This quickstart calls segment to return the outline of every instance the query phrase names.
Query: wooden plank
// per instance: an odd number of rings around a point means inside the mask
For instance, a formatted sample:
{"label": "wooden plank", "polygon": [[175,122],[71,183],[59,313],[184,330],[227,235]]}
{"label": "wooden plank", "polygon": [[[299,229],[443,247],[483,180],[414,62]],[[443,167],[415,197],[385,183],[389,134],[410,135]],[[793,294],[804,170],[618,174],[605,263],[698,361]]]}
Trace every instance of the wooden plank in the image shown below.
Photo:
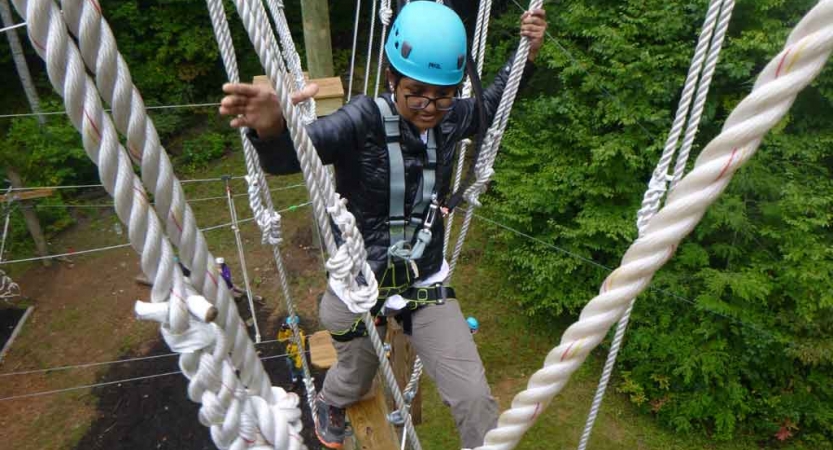
{"label": "wooden plank", "polygon": [[[387,340],[390,344],[390,360],[400,389],[404,389],[410,379],[416,357],[416,353],[408,338],[399,324],[394,320],[388,320],[388,335]],[[421,423],[421,407],[422,399],[421,390],[417,390],[417,395],[414,399],[411,406],[411,414],[413,422],[416,426]],[[395,407],[391,403],[390,407]]]}
{"label": "wooden plank", "polygon": [[356,450],[393,450],[399,448],[397,435],[393,427],[387,420],[388,411],[385,398],[383,385],[378,375],[370,394],[360,401],[347,408],[347,414],[354,431]]}
{"label": "wooden plank", "polygon": [[21,191],[17,191],[12,193],[8,195],[0,195],[0,202],[28,200],[52,196],[55,189],[47,188],[45,189],[36,189]]}
{"label": "wooden plank", "polygon": [[320,369],[328,369],[336,362],[336,351],[332,343],[330,335],[326,330],[322,330],[311,335],[308,339],[310,355],[310,359],[313,366]]}

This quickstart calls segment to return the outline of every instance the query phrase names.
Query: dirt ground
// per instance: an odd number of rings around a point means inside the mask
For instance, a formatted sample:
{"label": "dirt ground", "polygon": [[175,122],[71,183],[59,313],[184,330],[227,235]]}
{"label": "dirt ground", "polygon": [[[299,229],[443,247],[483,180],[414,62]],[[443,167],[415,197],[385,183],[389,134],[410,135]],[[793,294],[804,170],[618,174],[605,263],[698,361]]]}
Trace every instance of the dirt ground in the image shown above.
{"label": "dirt ground", "polygon": [[[0,447],[17,450],[38,449],[214,449],[208,429],[199,424],[197,417],[198,406],[186,397],[186,379],[180,374],[82,389],[76,387],[178,371],[176,356],[133,362],[61,369],[65,366],[171,353],[160,337],[157,323],[139,321],[133,316],[134,301],[149,299],[149,288],[135,282],[134,277],[140,273],[137,255],[131,248],[116,250],[71,258],[47,268],[37,266],[14,276],[35,309],[0,368]],[[317,328],[316,299],[324,284],[319,252],[311,246],[312,234],[307,210],[288,213],[284,226],[284,258],[292,280],[293,295],[303,325],[313,332]],[[272,341],[285,312],[270,249],[260,245],[259,232],[251,222],[241,227],[246,246],[249,271],[255,293],[265,297],[265,304],[257,313],[263,339]],[[84,220],[51,244],[54,253],[124,242],[126,237],[114,232],[112,218]],[[215,254],[225,256],[238,283],[242,284],[231,230],[209,232],[209,243]],[[263,361],[274,384],[289,389],[290,382],[284,357]],[[284,354],[283,344],[268,344],[257,347],[262,356]],[[310,449],[318,448],[309,432],[312,428],[307,415],[304,427]],[[244,318],[249,316],[245,299],[239,308]],[[9,373],[34,370],[39,372],[14,375]],[[203,221],[201,225],[210,227],[212,221]],[[220,222],[229,220],[218,216]]]}

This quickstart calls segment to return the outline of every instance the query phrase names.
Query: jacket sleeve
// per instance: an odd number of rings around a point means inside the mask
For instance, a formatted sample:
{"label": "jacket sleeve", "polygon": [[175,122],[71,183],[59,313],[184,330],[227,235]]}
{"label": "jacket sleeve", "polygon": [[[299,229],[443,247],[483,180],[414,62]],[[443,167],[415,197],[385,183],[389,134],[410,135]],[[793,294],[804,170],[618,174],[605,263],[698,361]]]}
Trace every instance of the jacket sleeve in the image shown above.
{"label": "jacket sleeve", "polygon": [[[514,58],[513,54],[507,62],[498,72],[490,86],[483,91],[483,102],[487,124],[492,124],[503,93],[508,81]],[[479,115],[477,110],[476,99],[473,97],[459,100],[453,109],[460,132],[459,138],[469,137],[477,133],[479,125]],[[521,80],[521,87],[523,87],[534,71],[534,64],[528,61],[525,64]]]}
{"label": "jacket sleeve", "polygon": [[[380,123],[381,117],[378,108],[372,100],[365,96],[356,96],[351,102],[330,115],[319,119],[306,126],[306,130],[324,165],[333,164],[355,152],[362,147],[368,134],[368,128],[373,123]],[[258,153],[262,168],[268,173],[276,175],[294,174],[301,171],[300,164],[288,129],[277,138],[261,140],[254,130],[249,129],[246,134]]]}

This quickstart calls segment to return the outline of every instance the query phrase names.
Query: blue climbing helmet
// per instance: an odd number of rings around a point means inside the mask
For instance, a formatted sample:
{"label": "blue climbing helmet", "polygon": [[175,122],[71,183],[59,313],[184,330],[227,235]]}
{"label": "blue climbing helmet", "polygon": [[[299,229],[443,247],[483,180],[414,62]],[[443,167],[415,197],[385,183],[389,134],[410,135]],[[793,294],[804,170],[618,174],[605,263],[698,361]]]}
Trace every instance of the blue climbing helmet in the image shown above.
{"label": "blue climbing helmet", "polygon": [[385,47],[386,54],[391,65],[403,75],[424,83],[445,86],[456,85],[463,80],[466,62],[466,44],[467,40],[465,28],[460,18],[451,8],[432,1],[412,1],[402,8],[392,26]]}

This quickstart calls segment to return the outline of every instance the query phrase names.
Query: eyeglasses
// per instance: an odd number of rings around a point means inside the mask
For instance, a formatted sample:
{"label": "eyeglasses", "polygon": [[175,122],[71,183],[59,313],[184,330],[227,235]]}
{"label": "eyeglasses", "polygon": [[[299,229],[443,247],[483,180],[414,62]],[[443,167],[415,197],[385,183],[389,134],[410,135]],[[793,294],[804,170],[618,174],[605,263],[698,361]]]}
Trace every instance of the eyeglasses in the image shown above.
{"label": "eyeglasses", "polygon": [[418,95],[405,95],[406,105],[413,110],[422,110],[428,107],[430,103],[434,103],[437,110],[442,111],[447,111],[453,108],[455,97],[442,97],[434,98]]}

